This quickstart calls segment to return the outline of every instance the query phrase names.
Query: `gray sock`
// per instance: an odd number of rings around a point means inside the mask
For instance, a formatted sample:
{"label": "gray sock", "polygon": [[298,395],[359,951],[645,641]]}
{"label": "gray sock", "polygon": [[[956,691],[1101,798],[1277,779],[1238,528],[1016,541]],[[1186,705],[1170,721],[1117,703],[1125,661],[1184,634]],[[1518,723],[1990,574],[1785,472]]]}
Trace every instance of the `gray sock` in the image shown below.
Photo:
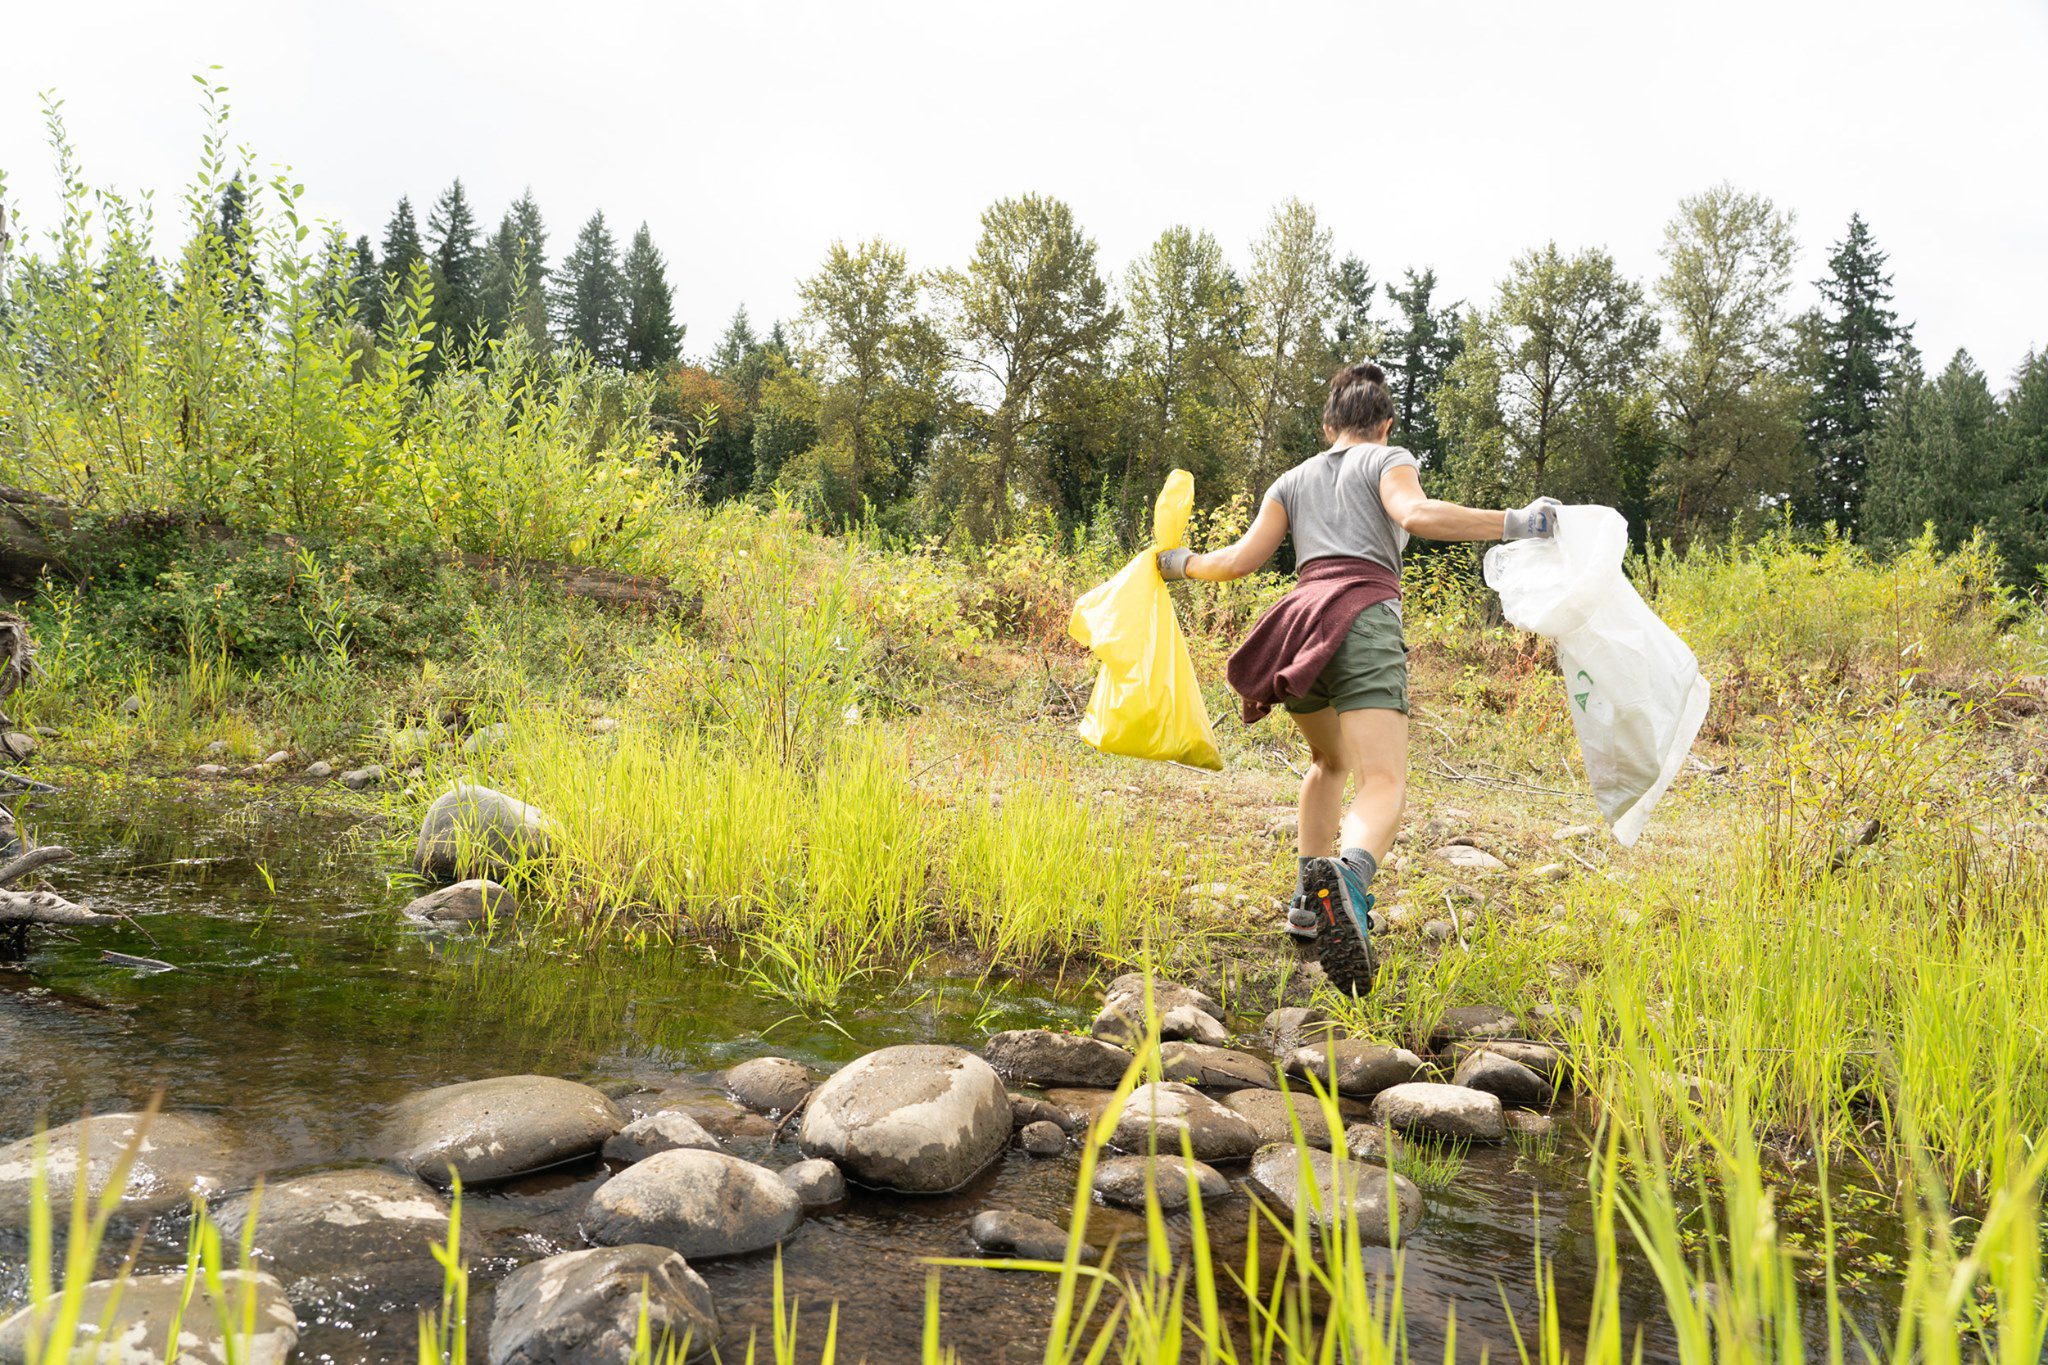
{"label": "gray sock", "polygon": [[1306,855],[1298,855],[1297,881],[1294,891],[1295,898],[1299,898],[1305,891],[1306,876],[1309,864],[1313,859]]}
{"label": "gray sock", "polygon": [[1361,847],[1341,850],[1340,860],[1358,879],[1362,886],[1369,889],[1378,872],[1378,862],[1368,850]]}

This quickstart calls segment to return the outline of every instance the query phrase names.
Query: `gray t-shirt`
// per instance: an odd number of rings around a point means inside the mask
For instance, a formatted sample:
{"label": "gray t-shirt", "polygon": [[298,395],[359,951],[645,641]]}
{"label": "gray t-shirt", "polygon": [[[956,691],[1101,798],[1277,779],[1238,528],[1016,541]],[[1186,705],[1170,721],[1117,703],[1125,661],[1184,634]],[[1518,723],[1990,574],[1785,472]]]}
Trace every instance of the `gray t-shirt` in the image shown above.
{"label": "gray t-shirt", "polygon": [[1410,537],[1385,511],[1379,495],[1380,481],[1389,470],[1400,467],[1420,468],[1420,461],[1405,448],[1364,444],[1321,452],[1282,474],[1264,496],[1279,503],[1287,513],[1297,566],[1325,556],[1349,556],[1367,559],[1399,573],[1402,553]]}

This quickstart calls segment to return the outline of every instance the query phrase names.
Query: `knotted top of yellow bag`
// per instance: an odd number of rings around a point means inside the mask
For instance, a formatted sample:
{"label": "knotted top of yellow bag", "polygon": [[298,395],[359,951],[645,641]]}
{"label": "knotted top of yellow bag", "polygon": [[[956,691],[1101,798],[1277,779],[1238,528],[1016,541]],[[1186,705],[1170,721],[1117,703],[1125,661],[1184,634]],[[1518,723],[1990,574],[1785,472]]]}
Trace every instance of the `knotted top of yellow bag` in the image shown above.
{"label": "knotted top of yellow bag", "polygon": [[1170,473],[1155,504],[1151,549],[1155,554],[1182,546],[1185,542],[1187,528],[1191,515],[1194,480],[1188,471],[1176,469]]}

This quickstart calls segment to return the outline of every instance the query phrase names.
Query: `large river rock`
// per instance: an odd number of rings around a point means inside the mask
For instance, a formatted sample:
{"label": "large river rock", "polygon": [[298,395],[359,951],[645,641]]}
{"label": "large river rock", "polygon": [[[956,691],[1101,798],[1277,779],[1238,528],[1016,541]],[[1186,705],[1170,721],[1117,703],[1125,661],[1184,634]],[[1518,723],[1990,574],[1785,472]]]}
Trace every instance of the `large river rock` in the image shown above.
{"label": "large river rock", "polygon": [[539,809],[487,787],[460,784],[433,801],[423,820],[414,855],[415,870],[436,881],[447,882],[470,876],[502,877],[522,862],[546,857],[552,851],[555,823]]}
{"label": "large river rock", "polygon": [[88,1195],[96,1200],[113,1182],[117,1165],[131,1146],[136,1150],[121,1193],[120,1209],[125,1214],[148,1215],[186,1207],[194,1194],[212,1194],[241,1184],[245,1171],[237,1156],[238,1143],[217,1121],[205,1117],[171,1113],[114,1113],[78,1120],[47,1131],[39,1140],[34,1135],[0,1147],[0,1227],[24,1227],[28,1223],[33,1175],[40,1151],[50,1207],[59,1224],[68,1215],[81,1162],[86,1167]]}
{"label": "large river rock", "polygon": [[636,1244],[563,1253],[523,1266],[505,1278],[496,1289],[488,1359],[491,1365],[615,1365],[632,1357],[643,1300],[656,1360],[663,1359],[663,1337],[679,1349],[687,1339],[687,1360],[708,1359],[716,1345],[720,1328],[710,1288],[678,1252],[663,1246]]}
{"label": "large river rock", "polygon": [[440,1186],[451,1184],[451,1171],[466,1184],[490,1183],[551,1167],[595,1152],[627,1122],[625,1115],[612,1100],[592,1087],[557,1078],[531,1075],[498,1077],[449,1085],[410,1095],[395,1106],[379,1139],[379,1153],[412,1173]]}
{"label": "large river rock", "polygon": [[832,1159],[853,1179],[869,1185],[916,1193],[939,1193],[959,1188],[1003,1153],[1012,1131],[1012,1107],[1000,1075],[982,1058],[958,1048],[935,1045],[901,1045],[867,1054],[839,1071],[813,1091],[800,1128],[800,1142],[807,1155]]}
{"label": "large river rock", "polygon": [[328,1171],[292,1178],[222,1203],[214,1216],[225,1246],[239,1244],[253,1208],[256,1224],[252,1250],[258,1264],[290,1284],[306,1279],[366,1280],[380,1284],[439,1284],[444,1273],[432,1253],[432,1243],[447,1238],[450,1209],[448,1202],[417,1177],[375,1168]]}
{"label": "large river rock", "polygon": [[678,1149],[649,1156],[604,1183],[593,1193],[584,1220],[585,1233],[595,1242],[615,1246],[646,1243],[667,1247],[695,1259],[744,1254],[778,1244],[802,1222],[803,1208],[798,1194],[774,1173],[728,1154],[696,1149]]}
{"label": "large river rock", "polygon": [[[108,1365],[154,1365],[167,1359],[172,1323],[178,1322],[176,1359],[188,1365],[250,1365],[282,1365],[297,1343],[297,1316],[278,1281],[266,1273],[229,1270],[222,1273],[223,1305],[201,1285],[187,1305],[184,1272],[132,1276],[127,1281],[105,1280],[88,1283],[80,1300],[78,1348],[70,1354],[73,1361],[93,1361]],[[24,1308],[0,1323],[0,1365],[28,1365],[30,1327],[45,1333],[56,1308],[54,1302],[41,1309]],[[223,1306],[231,1321],[239,1324],[246,1294],[253,1303],[253,1330],[230,1343],[219,1322]],[[111,1304],[114,1310],[105,1332],[99,1330]]]}

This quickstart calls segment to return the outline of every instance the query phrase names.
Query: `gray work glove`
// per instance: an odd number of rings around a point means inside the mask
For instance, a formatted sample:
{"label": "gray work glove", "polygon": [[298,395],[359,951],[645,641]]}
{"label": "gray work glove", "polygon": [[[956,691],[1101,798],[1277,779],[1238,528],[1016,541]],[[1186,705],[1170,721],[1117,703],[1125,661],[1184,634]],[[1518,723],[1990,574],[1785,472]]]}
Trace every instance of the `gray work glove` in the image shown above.
{"label": "gray work glove", "polygon": [[1557,510],[1563,506],[1557,499],[1546,497],[1539,497],[1523,508],[1506,511],[1503,540],[1508,541],[1530,538],[1554,538],[1558,524]]}
{"label": "gray work glove", "polygon": [[1187,566],[1194,554],[1193,550],[1184,547],[1161,552],[1157,557],[1157,564],[1163,579],[1167,581],[1182,581],[1188,577]]}

